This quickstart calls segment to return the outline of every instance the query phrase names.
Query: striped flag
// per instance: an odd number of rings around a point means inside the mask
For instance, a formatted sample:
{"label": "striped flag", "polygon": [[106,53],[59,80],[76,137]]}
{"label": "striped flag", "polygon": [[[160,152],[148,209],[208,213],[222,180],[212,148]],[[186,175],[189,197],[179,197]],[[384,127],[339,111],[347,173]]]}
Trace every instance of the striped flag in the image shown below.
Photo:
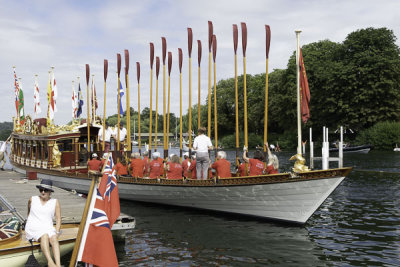
{"label": "striped flag", "polygon": [[23,125],[25,121],[24,108],[24,96],[22,88],[22,84],[20,80],[18,82],[19,86],[18,99],[18,112],[19,116],[20,124]]}
{"label": "striped flag", "polygon": [[301,111],[302,119],[303,123],[306,123],[310,117],[309,103],[310,101],[310,91],[304,64],[304,62],[302,54],[302,50],[300,49],[299,63],[300,71],[300,92],[301,102],[300,100],[301,106]]}
{"label": "striped flag", "polygon": [[37,78],[35,78],[34,93],[34,110],[35,116],[36,118],[38,114],[41,113],[40,101],[40,97],[38,83]]}

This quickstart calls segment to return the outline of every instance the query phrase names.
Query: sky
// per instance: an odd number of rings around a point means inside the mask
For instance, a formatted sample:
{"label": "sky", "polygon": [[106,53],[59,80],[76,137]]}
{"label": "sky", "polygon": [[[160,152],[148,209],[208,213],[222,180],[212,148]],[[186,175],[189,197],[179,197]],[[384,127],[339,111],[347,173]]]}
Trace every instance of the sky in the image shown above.
{"label": "sky", "polygon": [[[296,39],[295,30],[301,30],[300,39],[301,45],[328,39],[335,42],[343,42],[348,34],[359,29],[371,27],[388,27],[400,38],[400,1],[394,0],[284,0],[280,1],[264,0],[145,0],[116,0],[110,1],[94,0],[76,1],[40,0],[34,1],[26,0],[10,1],[0,0],[0,102],[1,106],[0,121],[11,121],[15,115],[13,66],[16,66],[16,74],[21,80],[25,98],[25,113],[34,117],[34,105],[33,98],[35,75],[38,75],[42,113],[37,117],[46,117],[47,104],[46,91],[50,68],[53,67],[58,89],[56,124],[64,124],[71,120],[72,112],[71,101],[73,82],[77,91],[78,75],[85,100],[84,109],[86,113],[86,89],[85,64],[90,64],[90,75],[94,77],[99,103],[98,114],[103,114],[104,81],[103,72],[104,59],[109,60],[109,70],[106,85],[106,95],[107,99],[106,116],[117,113],[117,53],[121,53],[124,68],[124,49],[128,49],[130,54],[129,81],[131,106],[136,110],[138,106],[138,87],[136,62],[140,62],[140,108],[150,107],[150,76],[149,43],[154,42],[156,56],[161,56],[161,36],[167,39],[167,51],[172,51],[171,92],[171,112],[179,116],[179,84],[178,47],[183,49],[182,85],[183,95],[183,114],[187,113],[188,105],[189,77],[187,28],[191,27],[193,31],[192,74],[192,104],[197,104],[198,77],[197,40],[202,41],[201,80],[201,104],[205,103],[208,87],[208,21],[212,21],[217,41],[216,80],[234,77],[234,56],[232,36],[232,24],[239,24],[238,75],[243,74],[243,67],[240,22],[247,23],[248,39],[246,55],[246,69],[248,74],[264,73],[266,68],[265,43],[265,25],[271,25],[271,41],[269,57],[269,71],[285,68],[290,57],[296,49]],[[161,67],[159,78],[159,114],[162,110],[163,76]],[[153,111],[155,107],[156,80],[153,72]],[[125,77],[121,81],[125,88]],[[400,47],[400,40],[395,41]]]}

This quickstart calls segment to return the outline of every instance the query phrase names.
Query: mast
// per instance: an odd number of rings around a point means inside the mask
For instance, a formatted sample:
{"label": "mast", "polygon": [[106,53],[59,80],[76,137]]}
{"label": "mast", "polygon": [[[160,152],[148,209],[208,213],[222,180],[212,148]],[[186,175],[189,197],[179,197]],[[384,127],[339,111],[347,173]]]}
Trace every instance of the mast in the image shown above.
{"label": "mast", "polygon": [[301,31],[302,30],[295,30],[297,42],[296,53],[296,62],[297,82],[297,121],[298,139],[297,154],[302,155],[302,151],[301,146],[302,142],[301,123],[300,101],[300,68],[299,63],[300,43],[299,38]]}

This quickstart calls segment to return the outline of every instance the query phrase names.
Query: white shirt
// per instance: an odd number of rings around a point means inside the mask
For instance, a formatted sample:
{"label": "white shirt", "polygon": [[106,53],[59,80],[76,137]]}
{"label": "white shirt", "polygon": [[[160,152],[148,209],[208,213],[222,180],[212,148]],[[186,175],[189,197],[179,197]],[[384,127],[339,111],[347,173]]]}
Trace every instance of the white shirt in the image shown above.
{"label": "white shirt", "polygon": [[212,145],[211,141],[209,137],[203,134],[198,136],[194,139],[193,147],[196,151],[197,152],[208,152],[208,148],[211,147],[212,147]]}
{"label": "white shirt", "polygon": [[[104,141],[109,142],[110,142],[111,136],[113,132],[112,131],[110,127],[109,127],[105,129],[105,137]],[[101,127],[98,133],[99,140],[102,141],[103,141],[103,128]]]}
{"label": "white shirt", "polygon": [[[124,141],[126,137],[127,133],[127,129],[123,127],[124,128],[120,129],[120,141]],[[114,133],[116,140],[118,136],[118,132],[116,129]]]}

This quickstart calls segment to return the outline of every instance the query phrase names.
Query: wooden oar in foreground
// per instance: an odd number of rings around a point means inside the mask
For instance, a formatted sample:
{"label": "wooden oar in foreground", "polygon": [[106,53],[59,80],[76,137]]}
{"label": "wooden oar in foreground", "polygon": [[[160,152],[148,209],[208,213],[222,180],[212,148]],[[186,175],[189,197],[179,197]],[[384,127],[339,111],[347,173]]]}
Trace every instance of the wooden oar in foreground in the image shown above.
{"label": "wooden oar in foreground", "polygon": [[[172,67],[172,52],[168,52],[168,99],[167,116],[167,150],[168,152],[169,145],[170,123],[170,83],[171,85],[170,79]],[[168,153],[167,154],[168,156]]]}
{"label": "wooden oar in foreground", "polygon": [[208,135],[211,139],[211,57],[212,43],[213,29],[213,25],[211,21],[208,21],[208,35],[209,55],[209,67],[208,86]]}
{"label": "wooden oar in foreground", "polygon": [[127,139],[127,148],[128,154],[131,150],[131,141],[130,122],[130,103],[129,84],[129,80],[128,76],[129,68],[129,54],[128,50],[126,50],[124,51],[125,57],[125,71],[126,91],[126,119]]}
{"label": "wooden oar in foreground", "polygon": [[216,60],[217,46],[217,42],[216,37],[217,36],[213,35],[212,47],[213,55],[213,60],[214,80],[214,128],[215,148],[215,158],[217,158],[218,144],[218,129],[217,125],[218,120],[217,115],[217,97],[216,78]]}
{"label": "wooden oar in foreground", "polygon": [[[189,154],[190,156],[191,154],[192,140],[192,107],[191,84],[192,84],[191,77],[191,56],[192,50],[193,36],[192,29],[190,28],[188,28],[188,43],[189,69],[189,102],[188,100],[189,107],[188,111],[189,119],[188,123],[189,143]],[[189,160],[192,158],[189,156]],[[182,119],[182,113],[180,116],[181,116]],[[182,135],[182,132],[179,134]],[[182,121],[181,124],[182,126]]]}
{"label": "wooden oar in foreground", "polygon": [[[182,162],[182,70],[183,56],[182,49],[180,48],[178,48],[179,62],[179,66],[180,84],[180,135],[179,139],[180,155],[180,159]],[[189,108],[190,110],[190,107]]]}
{"label": "wooden oar in foreground", "polygon": [[117,57],[117,79],[118,85],[117,83],[118,97],[118,105],[117,125],[117,154],[119,154],[120,148],[120,107],[121,103],[120,98],[120,80],[121,62],[121,56],[118,52]]}
{"label": "wooden oar in foreground", "polygon": [[197,131],[201,126],[201,74],[201,70],[200,65],[201,67],[202,48],[201,41],[199,40],[197,40],[198,46],[198,124]]}
{"label": "wooden oar in foreground", "polygon": [[162,50],[163,70],[163,132],[164,138],[163,136],[164,152],[164,157],[162,158],[167,159],[168,157],[168,146],[166,132],[167,128],[166,127],[166,99],[165,80],[165,68],[166,52],[167,46],[165,37],[162,37]]}
{"label": "wooden oar in foreground", "polygon": [[152,43],[150,43],[150,70],[151,68],[150,75],[151,75],[150,80],[150,109],[149,128],[149,157],[148,155],[149,160],[151,160],[152,142],[152,95],[153,77],[153,71],[154,53],[154,44]]}
{"label": "wooden oar in foreground", "polygon": [[234,51],[235,71],[235,78],[234,76],[235,84],[235,119],[236,147],[236,166],[239,167],[239,127],[238,116],[239,118],[238,109],[238,88],[237,67],[237,57],[238,37],[238,28],[236,24],[233,24],[233,35]]}
{"label": "wooden oar in foreground", "polygon": [[89,87],[90,71],[89,64],[86,64],[86,74],[87,92],[87,145],[88,159],[91,151],[90,144],[90,110],[89,105],[90,107],[89,96]]}
{"label": "wooden oar in foreground", "polygon": [[141,114],[140,107],[140,63],[138,62],[136,62],[137,69],[137,73],[138,89],[138,140],[139,152],[141,155],[141,121],[140,112]]}
{"label": "wooden oar in foreground", "polygon": [[[242,34],[242,38],[243,58],[243,69],[244,75],[243,73],[244,90],[243,88],[244,94],[244,142],[247,149],[248,149],[248,135],[247,114],[247,95],[246,74],[246,57],[247,37],[247,29],[246,24],[242,22],[241,24]],[[248,174],[248,165],[246,162],[245,173],[246,171],[246,177]]]}
{"label": "wooden oar in foreground", "polygon": [[103,153],[104,153],[105,145],[105,130],[106,112],[106,83],[108,72],[108,60],[104,59],[104,102],[103,117],[103,121],[102,125],[103,129],[102,146]]}
{"label": "wooden oar in foreground", "polygon": [[157,146],[158,140],[157,142],[158,128],[158,81],[160,66],[160,58],[158,57],[156,57],[156,101],[156,106],[155,123],[155,151],[157,151]]}
{"label": "wooden oar in foreground", "polygon": [[[265,145],[267,142],[267,137],[268,117],[268,64],[269,56],[270,44],[271,34],[270,27],[269,25],[265,25],[266,37],[266,67],[265,86],[265,100],[264,119],[264,143]],[[267,148],[264,144],[264,153],[265,160],[267,160]]]}

